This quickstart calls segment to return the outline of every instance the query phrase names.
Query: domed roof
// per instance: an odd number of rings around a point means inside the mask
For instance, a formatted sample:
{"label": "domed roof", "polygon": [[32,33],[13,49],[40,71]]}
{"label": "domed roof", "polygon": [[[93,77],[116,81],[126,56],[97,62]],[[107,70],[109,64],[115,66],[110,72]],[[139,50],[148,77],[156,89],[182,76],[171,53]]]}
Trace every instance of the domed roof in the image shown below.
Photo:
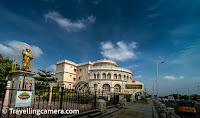
{"label": "domed roof", "polygon": [[115,61],[104,59],[102,60],[98,60],[93,62],[93,65],[102,64],[104,64],[113,65],[117,67],[118,66]]}

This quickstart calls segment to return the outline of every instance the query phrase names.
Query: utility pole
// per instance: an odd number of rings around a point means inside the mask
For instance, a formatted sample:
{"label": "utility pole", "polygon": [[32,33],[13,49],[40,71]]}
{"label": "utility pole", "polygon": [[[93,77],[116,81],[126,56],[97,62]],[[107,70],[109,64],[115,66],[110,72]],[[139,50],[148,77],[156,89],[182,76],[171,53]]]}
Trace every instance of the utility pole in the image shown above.
{"label": "utility pole", "polygon": [[189,89],[188,87],[188,93],[189,99],[190,101]]}
{"label": "utility pole", "polygon": [[146,101],[146,94],[147,96],[146,87],[145,89],[145,103]]}
{"label": "utility pole", "polygon": [[146,87],[145,89],[145,96],[146,94]]}
{"label": "utility pole", "polygon": [[178,98],[179,100],[179,93],[177,89]]}
{"label": "utility pole", "polygon": [[157,103],[158,101],[158,64],[160,64],[164,63],[164,61],[160,62],[160,58],[161,59],[160,57],[156,64],[156,87],[157,91],[156,89],[157,94],[157,98],[156,96],[157,99]]}
{"label": "utility pole", "polygon": [[152,97],[154,98],[154,78],[153,80],[153,84],[152,89],[153,93]]}
{"label": "utility pole", "polygon": [[156,64],[156,91],[157,97],[156,98],[158,103],[158,61]]}

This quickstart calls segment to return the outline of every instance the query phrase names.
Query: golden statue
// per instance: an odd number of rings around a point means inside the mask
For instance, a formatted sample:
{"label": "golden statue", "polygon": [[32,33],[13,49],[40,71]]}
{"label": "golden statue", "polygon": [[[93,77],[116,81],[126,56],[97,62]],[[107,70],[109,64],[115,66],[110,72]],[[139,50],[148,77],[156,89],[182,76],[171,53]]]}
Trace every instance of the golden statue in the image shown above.
{"label": "golden statue", "polygon": [[32,54],[29,52],[32,51],[28,48],[26,48],[26,52],[27,51],[26,53],[23,48],[22,55],[22,66],[23,64],[22,70],[29,71],[29,67],[31,63],[31,61],[33,58]]}

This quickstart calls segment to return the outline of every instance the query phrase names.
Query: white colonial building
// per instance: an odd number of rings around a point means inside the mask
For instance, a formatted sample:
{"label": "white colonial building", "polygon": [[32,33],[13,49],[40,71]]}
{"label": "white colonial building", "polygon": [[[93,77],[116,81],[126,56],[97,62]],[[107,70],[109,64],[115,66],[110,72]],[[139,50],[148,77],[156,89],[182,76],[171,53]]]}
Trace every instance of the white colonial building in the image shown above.
{"label": "white colonial building", "polygon": [[103,59],[105,60],[99,60],[92,62],[88,62],[77,64],[73,62],[67,60],[63,60],[56,63],[56,79],[57,77],[59,82],[64,82],[66,87],[70,88],[74,88],[79,82],[83,81],[87,83],[88,83],[89,87],[92,92],[97,91],[102,91],[102,89],[104,93],[114,93],[112,92],[121,93],[127,93],[131,94],[144,91],[144,84],[138,81],[134,80],[134,78],[133,74],[130,70],[123,68],[118,67],[118,66],[115,61]]}

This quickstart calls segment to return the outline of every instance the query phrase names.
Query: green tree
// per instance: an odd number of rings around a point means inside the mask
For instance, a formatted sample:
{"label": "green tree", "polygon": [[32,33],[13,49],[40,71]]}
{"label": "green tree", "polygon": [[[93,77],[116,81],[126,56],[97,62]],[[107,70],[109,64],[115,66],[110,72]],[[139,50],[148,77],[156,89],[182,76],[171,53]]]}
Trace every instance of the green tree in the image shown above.
{"label": "green tree", "polygon": [[54,76],[54,74],[50,71],[49,71],[38,69],[40,71],[36,73],[40,76],[38,77],[34,77],[36,80],[46,82],[56,82],[57,80]]}
{"label": "green tree", "polygon": [[190,96],[194,98],[192,99],[195,100],[200,99],[200,95],[196,94]]}
{"label": "green tree", "polygon": [[8,77],[8,79],[12,79],[12,74],[10,72],[12,68],[12,59],[11,61],[8,57],[4,57],[1,53],[0,56],[0,66],[1,64],[0,69],[0,78],[3,79],[4,78],[5,79],[7,75]]}
{"label": "green tree", "polygon": [[13,77],[12,73],[9,72],[12,70],[12,63],[13,61],[8,58],[10,57],[4,57],[1,53],[0,55],[0,87],[1,91],[0,92],[0,96],[2,96],[4,92],[5,89],[4,88],[6,87],[7,83],[7,81],[12,79]]}
{"label": "green tree", "polygon": [[39,95],[43,95],[44,91],[48,91],[50,86],[49,85],[50,82],[57,82],[57,80],[54,76],[54,74],[50,71],[49,71],[38,69],[40,71],[36,74],[40,75],[38,77],[34,77],[36,81],[36,94]]}
{"label": "green tree", "polygon": [[180,96],[182,95],[178,94],[173,94],[169,96],[173,96],[175,100],[176,99],[180,98]]}
{"label": "green tree", "polygon": [[124,94],[125,98],[126,98],[127,102],[129,102],[132,94]]}
{"label": "green tree", "polygon": [[10,81],[12,78],[12,74],[10,72],[12,68],[12,59],[11,61],[8,57],[4,57],[1,53],[0,56],[0,88],[4,88],[6,85],[6,81],[7,83],[6,76]]}
{"label": "green tree", "polygon": [[188,95],[183,95],[182,94],[181,99],[185,99],[185,100],[189,99]]}

